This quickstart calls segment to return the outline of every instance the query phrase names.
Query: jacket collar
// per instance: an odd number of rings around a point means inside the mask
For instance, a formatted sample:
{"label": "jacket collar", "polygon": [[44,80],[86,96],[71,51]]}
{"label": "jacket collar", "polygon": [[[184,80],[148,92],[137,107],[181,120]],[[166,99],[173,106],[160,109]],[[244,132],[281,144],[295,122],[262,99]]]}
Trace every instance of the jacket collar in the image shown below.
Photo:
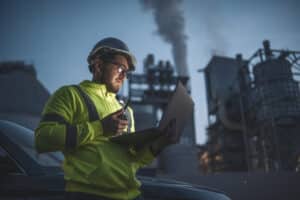
{"label": "jacket collar", "polygon": [[84,80],[86,81],[83,81],[79,84],[88,90],[91,90],[100,96],[107,97],[109,96],[114,97],[116,96],[116,94],[108,91],[107,88],[108,87],[104,84],[100,84],[89,80]]}

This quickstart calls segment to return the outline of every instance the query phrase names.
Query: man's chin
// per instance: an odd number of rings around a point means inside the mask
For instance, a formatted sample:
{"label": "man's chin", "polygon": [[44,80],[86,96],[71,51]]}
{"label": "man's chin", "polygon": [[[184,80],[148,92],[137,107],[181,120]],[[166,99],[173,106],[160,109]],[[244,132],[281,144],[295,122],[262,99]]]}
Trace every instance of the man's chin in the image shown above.
{"label": "man's chin", "polygon": [[117,90],[111,91],[116,94],[119,92],[119,89],[115,89]]}
{"label": "man's chin", "polygon": [[120,87],[111,87],[110,89],[109,87],[109,92],[116,93],[118,93],[120,89]]}
{"label": "man's chin", "polygon": [[118,93],[122,86],[122,83],[114,83],[110,84],[107,84],[107,88],[109,92],[116,93]]}

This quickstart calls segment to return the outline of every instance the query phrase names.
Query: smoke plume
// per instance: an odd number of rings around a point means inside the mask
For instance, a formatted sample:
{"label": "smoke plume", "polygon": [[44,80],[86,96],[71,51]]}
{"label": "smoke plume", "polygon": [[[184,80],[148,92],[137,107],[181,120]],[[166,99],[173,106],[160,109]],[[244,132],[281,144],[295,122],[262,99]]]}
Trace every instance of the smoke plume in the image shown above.
{"label": "smoke plume", "polygon": [[158,28],[157,32],[166,42],[171,44],[172,48],[172,53],[178,75],[183,76],[188,76],[187,59],[187,49],[186,40],[187,38],[184,32],[185,25],[185,21],[183,16],[183,12],[180,8],[180,4],[183,0],[140,0],[140,1],[146,10],[151,10],[153,13]]}
{"label": "smoke plume", "polygon": [[202,5],[201,3],[202,8],[201,12],[203,23],[202,21],[202,25],[207,34],[206,39],[209,43],[208,44],[207,49],[211,51],[209,56],[213,55],[226,56],[227,51],[228,47],[228,43],[224,34],[224,24],[226,23],[224,20],[225,17],[222,15],[223,11],[218,0],[211,0]]}

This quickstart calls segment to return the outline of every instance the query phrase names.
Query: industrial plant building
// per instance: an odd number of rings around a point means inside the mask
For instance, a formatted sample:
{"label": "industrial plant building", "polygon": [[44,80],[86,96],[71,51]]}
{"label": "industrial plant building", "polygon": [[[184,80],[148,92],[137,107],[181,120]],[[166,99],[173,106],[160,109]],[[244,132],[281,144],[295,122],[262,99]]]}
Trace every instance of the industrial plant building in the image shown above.
{"label": "industrial plant building", "polygon": [[300,127],[299,123],[300,115],[299,64],[300,52],[295,51],[271,49],[269,41],[263,41],[263,49],[258,49],[248,60],[242,59],[242,55],[237,55],[235,59],[221,56],[213,56],[209,63],[201,72],[204,72],[207,98],[208,119],[209,123],[207,129],[207,140],[206,144],[202,146],[199,155],[201,168],[205,173],[210,173],[230,171],[266,171],[264,172],[285,170],[292,171],[299,171],[300,155],[300,134],[299,136]]}

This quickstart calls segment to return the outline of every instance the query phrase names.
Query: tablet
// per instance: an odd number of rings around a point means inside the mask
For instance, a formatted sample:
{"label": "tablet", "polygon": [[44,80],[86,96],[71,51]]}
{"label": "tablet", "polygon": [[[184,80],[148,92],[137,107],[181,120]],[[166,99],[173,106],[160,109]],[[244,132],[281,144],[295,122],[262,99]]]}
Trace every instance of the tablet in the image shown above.
{"label": "tablet", "polygon": [[188,92],[181,82],[179,81],[176,87],[175,91],[166,108],[159,123],[159,127],[158,128],[162,131],[168,125],[171,120],[175,119],[176,121],[176,132],[174,133],[175,141],[179,141],[181,135],[188,120],[191,119],[191,115],[193,114],[194,107],[194,103]]}
{"label": "tablet", "polygon": [[[178,142],[182,133],[187,122],[190,118],[193,113],[194,103],[192,99],[189,95],[186,89],[180,81],[179,81],[173,94],[171,98],[168,103],[157,128],[161,131],[164,130],[171,120],[176,120],[176,130],[173,134],[173,138]],[[137,145],[139,146],[147,143],[152,141],[161,135],[159,131],[153,131],[153,127],[149,129],[147,129],[133,133],[128,133],[118,136],[114,136],[110,138],[110,141],[121,144],[128,145]]]}

